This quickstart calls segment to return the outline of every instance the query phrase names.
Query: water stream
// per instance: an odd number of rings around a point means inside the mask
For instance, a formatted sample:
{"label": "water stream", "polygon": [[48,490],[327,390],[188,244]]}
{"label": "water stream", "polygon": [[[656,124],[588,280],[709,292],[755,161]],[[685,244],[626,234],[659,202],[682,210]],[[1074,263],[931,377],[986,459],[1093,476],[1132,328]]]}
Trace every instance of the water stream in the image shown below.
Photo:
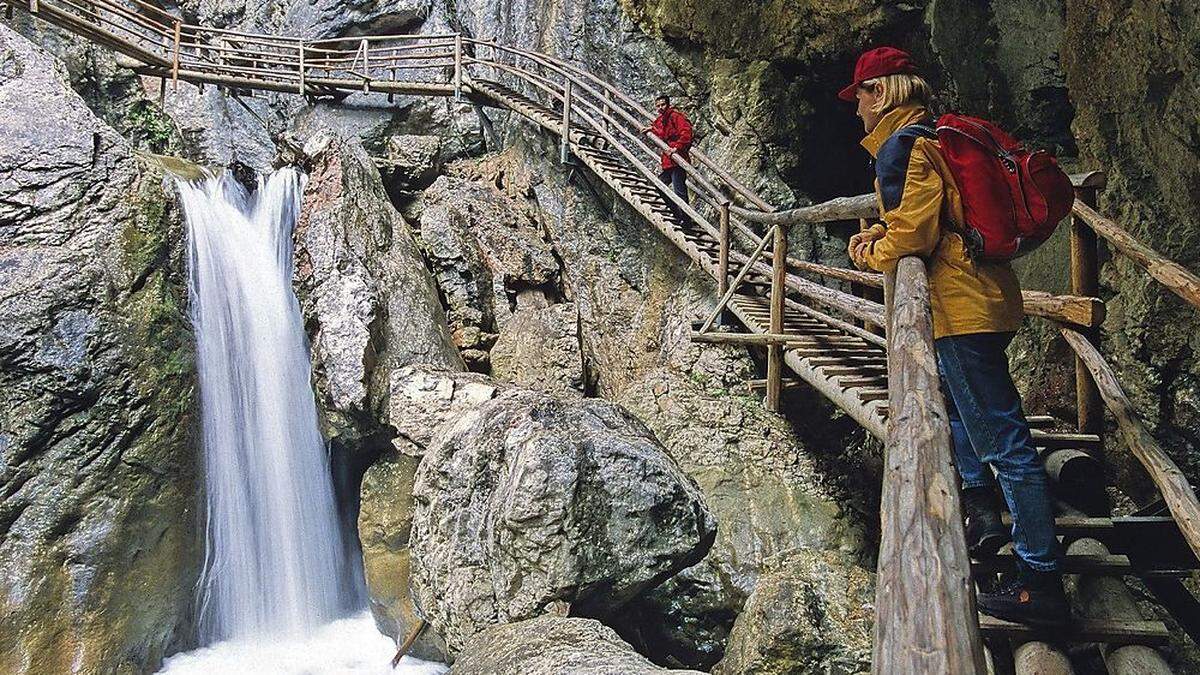
{"label": "water stream", "polygon": [[[360,564],[341,536],[326,446],[320,434],[310,376],[310,361],[298,302],[292,288],[292,230],[298,217],[304,176],[294,169],[280,169],[249,192],[227,173],[200,181],[178,181],[188,231],[190,304],[196,338],[201,407],[206,501],[206,554],[197,597],[200,650],[168,659],[163,673],[384,673],[395,645],[377,631],[368,613]],[[400,669],[416,673],[432,667],[414,663]]]}

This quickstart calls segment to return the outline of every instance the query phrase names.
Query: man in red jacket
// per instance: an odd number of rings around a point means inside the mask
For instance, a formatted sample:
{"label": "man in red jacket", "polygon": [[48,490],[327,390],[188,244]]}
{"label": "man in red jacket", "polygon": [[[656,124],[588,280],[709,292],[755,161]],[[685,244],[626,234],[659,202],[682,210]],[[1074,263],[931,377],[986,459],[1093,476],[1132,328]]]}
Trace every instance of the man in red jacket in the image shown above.
{"label": "man in red jacket", "polygon": [[[668,95],[662,94],[655,99],[655,108],[658,116],[651,125],[642,130],[653,134],[665,142],[685,160],[690,160],[688,153],[693,137],[693,128],[682,112],[672,107]],[[688,195],[685,170],[676,164],[670,152],[664,151],[661,157],[661,170],[660,177],[663,183],[672,186],[674,192],[687,203]]]}

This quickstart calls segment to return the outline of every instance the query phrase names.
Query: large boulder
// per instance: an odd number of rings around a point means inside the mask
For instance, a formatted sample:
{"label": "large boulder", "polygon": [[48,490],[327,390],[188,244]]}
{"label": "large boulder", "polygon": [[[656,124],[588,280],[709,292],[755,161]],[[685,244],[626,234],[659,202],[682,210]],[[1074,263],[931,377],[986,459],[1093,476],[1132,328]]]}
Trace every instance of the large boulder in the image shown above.
{"label": "large boulder", "polygon": [[297,291],[311,339],[314,375],[326,422],[326,435],[340,444],[383,447],[379,437],[390,437],[393,433],[379,424],[387,401],[390,371],[409,364],[426,364],[452,370],[462,369],[462,362],[448,335],[444,313],[429,274],[418,251],[411,229],[391,204],[381,184],[379,173],[359,142],[330,133],[317,133],[305,143],[304,150],[312,165],[295,234]]}
{"label": "large boulder", "polygon": [[723,660],[713,672],[717,675],[789,675],[793,673],[825,673],[829,675],[864,675],[871,670],[874,582],[873,575],[839,554],[827,551],[798,550],[777,555],[767,561],[754,590],[734,625]]}
{"label": "large boulder", "polygon": [[191,606],[201,558],[196,527],[197,454],[194,439],[194,347],[185,312],[183,227],[162,173],[138,162],[129,144],[96,117],[69,86],[66,72],[52,57],[5,26],[0,26],[0,215],[0,491],[0,671],[7,673],[87,672],[142,672],[155,669],[164,656],[192,642]]}
{"label": "large boulder", "polygon": [[669,673],[699,675],[700,671],[670,670],[657,666],[639,654],[612,630],[596,620],[548,616],[488,628],[471,639],[451,670],[452,675],[658,675]]}
{"label": "large boulder", "polygon": [[575,615],[603,617],[705,555],[717,528],[695,484],[677,468],[648,429],[620,407],[597,400],[562,400],[534,390],[510,390],[464,413],[437,433],[419,468],[413,493],[416,505],[412,529],[413,591],[419,607],[453,652],[461,650],[469,638],[487,626],[535,617],[557,603],[567,603]]}

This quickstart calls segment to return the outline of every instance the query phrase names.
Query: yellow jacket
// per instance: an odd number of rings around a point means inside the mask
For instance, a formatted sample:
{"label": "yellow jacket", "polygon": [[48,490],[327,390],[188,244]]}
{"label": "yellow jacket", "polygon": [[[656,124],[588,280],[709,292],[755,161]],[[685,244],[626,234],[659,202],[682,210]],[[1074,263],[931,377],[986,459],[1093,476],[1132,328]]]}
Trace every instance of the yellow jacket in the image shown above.
{"label": "yellow jacket", "polygon": [[968,255],[964,240],[952,225],[963,221],[961,196],[935,140],[914,134],[892,135],[897,131],[917,121],[933,122],[924,107],[914,105],[895,108],[884,115],[876,127],[861,143],[876,160],[876,194],[884,224],[874,224],[871,229],[884,236],[873,242],[865,256],[870,267],[881,272],[893,271],[901,257],[917,254],[926,261],[929,274],[934,338],[973,333],[1016,331],[1022,322],[1023,307],[1019,283],[1009,263],[976,263]]}

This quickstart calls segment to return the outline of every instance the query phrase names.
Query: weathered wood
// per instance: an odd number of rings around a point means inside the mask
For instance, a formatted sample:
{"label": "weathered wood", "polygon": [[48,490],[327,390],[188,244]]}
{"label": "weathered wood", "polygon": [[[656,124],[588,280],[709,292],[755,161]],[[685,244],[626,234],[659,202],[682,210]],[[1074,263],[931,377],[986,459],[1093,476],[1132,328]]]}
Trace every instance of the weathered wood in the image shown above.
{"label": "weathered wood", "polygon": [[[1161,621],[1121,621],[1075,620],[1066,628],[1055,631],[1055,639],[1082,643],[1097,642],[1113,645],[1142,644],[1164,644],[1168,642],[1170,635]],[[1018,640],[1025,640],[1044,636],[1044,630],[1024,624],[1006,621],[981,614],[979,618],[980,630],[989,637],[1000,637]]]}
{"label": "weathered wood", "polygon": [[1180,265],[1168,259],[1136,239],[1115,222],[1101,215],[1091,207],[1077,199],[1074,206],[1074,212],[1098,234],[1103,237],[1119,251],[1132,259],[1142,267],[1156,280],[1194,307],[1200,309],[1200,278]]}
{"label": "weathered wood", "polygon": [[563,91],[563,100],[562,121],[560,141],[560,163],[567,164],[569,160],[571,137],[571,112],[573,97],[573,86],[571,80],[566,80]]}
{"label": "weathered wood", "polygon": [[730,221],[729,204],[724,202],[719,210],[720,247],[718,257],[719,276],[718,281],[718,296],[724,296],[729,286]]}
{"label": "weathered wood", "polygon": [[717,318],[727,305],[741,283],[754,267],[754,263],[759,259],[767,245],[771,241],[772,229],[761,240],[757,248],[750,256],[726,291],[718,301],[717,306],[704,323],[699,331],[701,333],[706,333],[711,327]]}
{"label": "weathered wood", "polygon": [[453,71],[454,95],[455,99],[462,99],[463,70],[463,59],[462,38],[461,33],[455,33],[454,42],[454,73]]}
{"label": "weathered wood", "polygon": [[1073,675],[1074,671],[1068,658],[1055,647],[1045,642],[1031,641],[1019,645],[1014,651],[1014,672],[1018,675]]}
{"label": "weathered wood", "polygon": [[1068,342],[1090,371],[1107,406],[1117,420],[1118,426],[1128,446],[1146,469],[1162,496],[1183,535],[1194,553],[1200,558],[1200,504],[1186,477],[1172,459],[1165,453],[1151,434],[1145,429],[1121,387],[1112,369],[1086,337],[1071,329],[1065,327],[1060,330]]}
{"label": "weathered wood", "polygon": [[[1123,581],[1119,577],[1098,573],[1092,574],[1082,574],[1075,581],[1071,588],[1077,612],[1084,620],[1135,622],[1144,621],[1137,602]],[[1104,651],[1106,664],[1111,675],[1168,675],[1171,671],[1161,656],[1147,654],[1145,648],[1122,647],[1118,649]],[[1109,551],[1102,543],[1094,539],[1085,538],[1074,541],[1068,548],[1067,555],[1098,557],[1108,555]],[[1120,655],[1113,661],[1108,657],[1127,649],[1131,650],[1128,654]]]}
{"label": "weathered wood", "polygon": [[172,85],[173,91],[178,91],[178,86],[180,63],[180,56],[181,22],[175,21],[173,39],[174,40],[172,61]]}
{"label": "weathered wood", "polygon": [[892,413],[888,424],[881,510],[881,542],[878,565],[873,673],[985,673],[986,668],[960,511],[958,478],[952,462],[950,433],[935,362],[928,285],[924,263],[912,256],[899,261],[890,298],[889,343],[889,406]]}
{"label": "weathered wood", "polygon": [[[787,274],[786,262],[787,258],[787,228],[778,226],[774,230],[772,253],[772,279],[770,295],[770,318],[769,333],[781,335],[784,331],[784,314],[785,286]],[[768,346],[766,407],[773,412],[779,410],[781,394],[781,383],[783,363],[783,346],[777,342]]]}
{"label": "weathered wood", "polygon": [[1025,315],[1037,316],[1090,328],[1098,327],[1105,318],[1105,304],[1097,297],[1078,295],[1055,295],[1040,291],[1027,290],[1022,292]]}
{"label": "weathered wood", "polygon": [[786,225],[844,220],[853,220],[878,217],[878,208],[875,196],[871,194],[836,198],[818,204],[784,211],[768,212],[753,211],[732,206],[733,213],[744,220],[751,222]]}
{"label": "weathered wood", "polygon": [[[1096,296],[1099,292],[1099,260],[1097,235],[1077,213],[1072,213],[1070,229],[1071,282],[1072,294],[1088,296]],[[1076,384],[1077,424],[1079,431],[1099,434],[1103,429],[1103,405],[1098,389],[1088,370],[1079,357],[1075,357],[1074,363]],[[1096,187],[1088,184],[1094,173],[1076,179],[1076,199],[1091,207],[1096,207]],[[1095,331],[1085,331],[1085,335],[1095,344],[1096,338]]]}

